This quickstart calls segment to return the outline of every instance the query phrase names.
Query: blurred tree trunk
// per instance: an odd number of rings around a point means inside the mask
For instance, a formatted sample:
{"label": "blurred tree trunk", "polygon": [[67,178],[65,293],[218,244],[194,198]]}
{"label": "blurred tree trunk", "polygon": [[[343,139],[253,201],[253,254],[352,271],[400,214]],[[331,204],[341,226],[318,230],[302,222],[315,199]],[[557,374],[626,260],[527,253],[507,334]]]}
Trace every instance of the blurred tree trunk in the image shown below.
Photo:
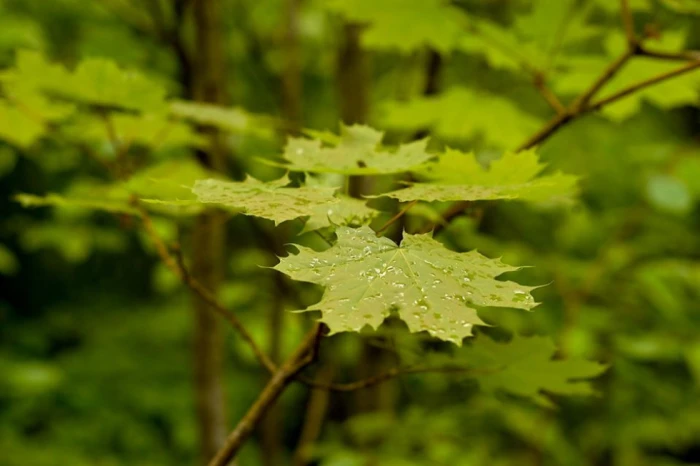
{"label": "blurred tree trunk", "polygon": [[303,98],[302,87],[301,54],[298,30],[299,24],[298,17],[302,0],[285,0],[284,30],[282,46],[284,58],[284,67],[282,77],[282,110],[286,123],[285,127],[288,133],[295,135],[299,133],[302,123],[302,102]]}
{"label": "blurred tree trunk", "polygon": [[[201,455],[203,462],[208,462],[223,444],[227,433],[224,384],[223,379],[223,339],[219,321],[203,301],[195,296],[193,305],[195,315],[194,356],[195,386]],[[194,29],[194,51],[191,62],[191,97],[197,101],[218,104],[226,104],[224,40],[222,26],[221,0],[190,0]],[[192,238],[193,261],[191,274],[215,294],[223,279],[226,259],[225,218],[221,212],[210,211],[202,214],[197,219]],[[226,172],[226,154],[221,134],[213,130],[202,130],[209,138],[209,149],[198,154],[201,162],[208,168],[218,171]]]}

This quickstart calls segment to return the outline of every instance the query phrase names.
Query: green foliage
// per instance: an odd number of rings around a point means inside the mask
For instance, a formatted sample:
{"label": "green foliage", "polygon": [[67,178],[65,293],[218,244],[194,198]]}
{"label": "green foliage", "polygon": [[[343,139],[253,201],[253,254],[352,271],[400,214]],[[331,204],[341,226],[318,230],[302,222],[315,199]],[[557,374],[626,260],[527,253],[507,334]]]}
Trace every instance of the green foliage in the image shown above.
{"label": "green foliage", "polygon": [[275,268],[295,279],[323,285],[327,289],[319,303],[310,306],[305,310],[321,310],[323,322],[335,333],[346,331],[360,331],[366,324],[375,329],[395,310],[412,332],[426,331],[432,336],[461,345],[463,338],[471,336],[473,325],[484,325],[473,306],[490,306],[532,309],[536,304],[529,292],[534,288],[507,281],[497,281],[494,277],[518,269],[483,256],[474,251],[460,254],[447,249],[428,235],[405,235],[400,247],[387,238],[380,238],[368,227],[358,228],[338,227],[338,243],[326,251],[320,252],[299,246],[300,253],[282,259]]}
{"label": "green foliage", "polygon": [[118,200],[112,201],[108,199],[96,199],[92,197],[65,197],[55,194],[49,194],[45,196],[39,196],[27,194],[18,194],[14,199],[23,206],[28,208],[49,206],[60,207],[79,208],[93,210],[100,210],[113,213],[118,213],[137,214],[137,210],[128,206],[125,202]]}
{"label": "green foliage", "polygon": [[2,76],[3,84],[10,86],[29,86],[50,95],[93,106],[128,110],[151,111],[162,111],[165,101],[165,89],[158,83],[133,70],[122,70],[112,61],[100,59],[85,59],[74,70],[70,71],[60,65],[50,64],[40,53],[23,51],[18,54],[16,67]]}
{"label": "green foliage", "polygon": [[12,251],[4,245],[0,244],[0,274],[5,275],[12,275],[16,273],[19,267],[18,261]]}
{"label": "green foliage", "polygon": [[351,22],[370,25],[362,36],[363,44],[369,48],[395,50],[406,54],[423,47],[429,46],[443,53],[450,52],[457,44],[466,23],[466,17],[460,9],[450,5],[444,0],[329,0],[324,7],[339,13]]}
{"label": "green foliage", "polygon": [[467,154],[449,148],[437,161],[427,164],[416,172],[420,175],[428,179],[430,183],[416,183],[407,188],[382,195],[405,201],[423,200],[428,201],[467,201],[505,199],[515,199],[550,203],[571,200],[577,193],[577,177],[560,173],[536,177],[545,167],[539,160],[533,149],[521,153],[507,152],[499,159],[492,162],[488,170],[484,169],[473,153]]}
{"label": "green foliage", "polygon": [[[0,456],[7,465],[192,464],[196,457],[197,432],[191,381],[195,369],[182,361],[202,361],[184,353],[192,345],[190,305],[180,277],[158,260],[150,232],[144,231],[141,215],[193,275],[219,269],[221,283],[200,279],[280,364],[312,325],[308,314],[284,315],[285,306],[318,312],[333,334],[318,344],[319,359],[302,374],[324,384],[379,377],[386,385],[374,385],[351,397],[328,393],[329,414],[314,411],[327,397],[295,381],[279,400],[274,426],[293,439],[318,421],[324,421],[307,463],[337,465],[563,466],[677,466],[691,461],[700,434],[700,166],[696,130],[699,69],[645,87],[584,115],[562,113],[627,50],[625,20],[630,20],[644,49],[669,55],[672,60],[636,54],[591,99],[592,103],[651,78],[691,65],[700,41],[695,0],[628,0],[632,16],[621,18],[623,2],[608,0],[223,0],[217,19],[225,36],[217,44],[225,55],[220,72],[202,76],[212,52],[201,47],[195,3],[178,12],[179,1],[0,1],[0,195],[6,201],[0,223]],[[225,378],[230,423],[243,417],[267,377],[239,335],[225,330]],[[272,220],[225,214],[227,251],[199,256],[200,214],[214,208]],[[291,462],[290,442],[267,444],[270,426],[258,425],[261,440],[251,439],[237,461],[251,466]],[[287,128],[333,128],[344,115],[364,124],[340,127],[340,135],[315,129],[286,139]],[[535,151],[511,152],[536,134],[554,127]],[[298,242],[298,251],[274,266],[279,245]],[[225,94],[227,106],[186,100]],[[366,404],[383,411],[356,415]],[[536,291],[518,283],[550,283]],[[281,167],[295,173],[277,180]],[[542,206],[573,205],[571,209],[543,209]]]}
{"label": "green foliage", "polygon": [[540,404],[550,406],[551,402],[539,392],[543,391],[559,395],[590,395],[594,393],[591,388],[589,382],[581,380],[600,375],[606,369],[605,365],[589,361],[576,359],[554,359],[557,349],[550,339],[543,337],[515,337],[507,343],[499,343],[484,336],[479,336],[476,342],[460,351],[459,358],[467,362],[470,368],[474,370],[480,387],[487,392],[506,392],[518,396],[527,397]]}
{"label": "green foliage", "polygon": [[[326,134],[322,135],[323,139],[290,138],[285,148],[284,157],[289,163],[279,165],[292,171],[298,171],[324,173],[339,173],[349,175],[372,175],[404,172],[421,164],[434,156],[426,152],[427,139],[401,145],[395,151],[383,150],[380,145],[384,134],[367,126],[354,125],[341,127],[341,135],[337,139]],[[332,147],[324,147],[323,142],[328,144]]]}
{"label": "green foliage", "polygon": [[451,141],[461,141],[478,138],[482,139],[489,146],[500,148],[515,147],[536,130],[541,123],[539,118],[522,110],[510,100],[486,92],[460,87],[453,87],[436,96],[415,98],[405,102],[393,102],[385,104],[382,124],[389,128],[406,131],[413,131],[429,128],[437,135]]}
{"label": "green foliage", "polygon": [[244,214],[270,219],[276,224],[302,217],[316,215],[319,207],[328,209],[339,201],[334,196],[335,188],[313,187],[285,187],[291,182],[286,176],[277,180],[264,183],[250,177],[243,182],[230,182],[213,179],[198,180],[191,189],[199,202],[207,204],[217,204],[240,211]]}
{"label": "green foliage", "polygon": [[241,108],[236,107],[232,108],[223,108],[219,106],[179,100],[175,100],[170,103],[170,113],[175,117],[190,121],[203,126],[208,126],[235,133],[243,133],[248,132],[267,137],[270,137],[269,130],[270,123],[267,119],[253,115]]}
{"label": "green foliage", "polygon": [[336,226],[348,225],[355,227],[365,225],[372,221],[380,212],[367,206],[365,202],[360,200],[344,196],[338,196],[339,202],[329,205],[318,205],[313,213],[306,222],[302,233],[315,230]]}

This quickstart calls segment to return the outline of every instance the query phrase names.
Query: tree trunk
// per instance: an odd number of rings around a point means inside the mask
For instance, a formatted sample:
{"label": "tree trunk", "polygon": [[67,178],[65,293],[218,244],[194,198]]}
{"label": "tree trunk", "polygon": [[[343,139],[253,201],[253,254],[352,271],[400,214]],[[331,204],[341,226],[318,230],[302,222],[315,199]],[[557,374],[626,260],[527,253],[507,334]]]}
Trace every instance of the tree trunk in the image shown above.
{"label": "tree trunk", "polygon": [[[194,298],[195,324],[194,347],[195,386],[201,455],[203,462],[208,462],[222,446],[227,434],[224,384],[223,379],[223,343],[220,322],[201,299]],[[194,22],[195,50],[192,59],[191,96],[197,101],[216,104],[226,104],[224,41],[221,22],[221,0],[192,0],[191,5]],[[200,215],[194,228],[192,240],[193,254],[192,275],[215,294],[223,278],[226,257],[225,218],[221,212],[210,211]],[[226,171],[226,156],[221,136],[215,131],[205,130],[210,143],[207,150],[199,154],[200,161],[208,168],[218,171]]]}

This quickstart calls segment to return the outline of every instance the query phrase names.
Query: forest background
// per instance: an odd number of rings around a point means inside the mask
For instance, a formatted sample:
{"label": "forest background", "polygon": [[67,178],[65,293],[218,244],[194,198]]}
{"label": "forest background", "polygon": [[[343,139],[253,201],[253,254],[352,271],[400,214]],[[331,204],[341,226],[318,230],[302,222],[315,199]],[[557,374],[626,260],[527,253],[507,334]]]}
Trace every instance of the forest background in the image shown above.
{"label": "forest background", "polygon": [[[700,464],[700,12],[696,0],[127,0],[0,0],[0,466],[224,464],[235,455],[237,465],[554,465],[668,466]],[[424,247],[446,272],[417,282],[381,282],[391,264],[385,258],[353,268],[341,261],[366,247],[371,257],[404,239],[400,250]],[[345,308],[332,288],[366,285],[374,279],[385,287]],[[432,300],[402,301],[396,288],[445,287],[449,293]],[[343,264],[336,280],[313,265],[329,259]],[[483,285],[449,282],[463,272]],[[462,300],[456,312],[447,298]]]}

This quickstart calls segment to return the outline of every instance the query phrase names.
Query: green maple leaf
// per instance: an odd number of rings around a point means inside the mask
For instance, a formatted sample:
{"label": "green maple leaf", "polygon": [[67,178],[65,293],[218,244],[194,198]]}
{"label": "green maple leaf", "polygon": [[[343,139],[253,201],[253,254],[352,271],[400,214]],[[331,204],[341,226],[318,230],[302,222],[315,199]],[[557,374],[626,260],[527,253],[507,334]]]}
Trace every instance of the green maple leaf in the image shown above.
{"label": "green maple leaf", "polygon": [[459,87],[454,87],[436,96],[422,97],[405,102],[392,102],[385,104],[382,124],[388,128],[406,131],[414,131],[431,127],[435,134],[449,140],[459,141],[481,137],[488,144],[494,147],[506,148],[516,146],[541,127],[541,120],[537,117],[521,110],[510,100],[492,94]]}
{"label": "green maple leaf", "polygon": [[394,308],[412,332],[426,331],[437,338],[461,345],[462,339],[471,335],[473,325],[485,325],[478,316],[475,306],[510,307],[529,310],[537,305],[530,294],[533,287],[522,286],[514,282],[494,280],[498,275],[518,269],[481,255],[477,252],[459,253],[449,250],[428,235],[405,235],[400,247],[389,239],[376,236],[372,229],[366,226],[356,229],[340,226],[336,231],[338,238],[337,244],[322,253],[298,245],[299,253],[281,259],[275,269],[297,280],[319,284],[326,287],[322,300],[305,310],[321,310],[321,321],[329,326],[331,333],[347,331],[360,331],[366,324],[376,329]]}
{"label": "green maple leaf", "polygon": [[[203,137],[187,124],[170,120],[165,114],[135,114],[117,113],[111,116],[111,121],[118,140],[125,146],[139,146],[148,147],[154,150],[182,147],[203,147],[206,143]],[[71,124],[64,128],[64,133],[72,139],[92,143],[111,144],[110,136],[106,130],[104,120],[97,115],[87,114],[77,119]]]}
{"label": "green maple leaf", "polygon": [[540,162],[534,150],[528,150],[520,153],[506,152],[503,157],[493,162],[488,170],[484,169],[473,154],[466,154],[450,148],[434,162],[427,164],[416,173],[429,179],[431,183],[416,183],[407,188],[380,195],[394,198],[403,202],[417,200],[430,201],[473,201],[480,200],[513,199],[550,203],[570,200],[577,192],[577,177],[560,173],[536,177],[547,166]]}
{"label": "green maple leaf", "polygon": [[303,229],[299,234],[333,226],[340,226],[344,225],[357,226],[365,225],[372,221],[380,212],[367,206],[365,201],[357,199],[341,196],[338,203],[329,205],[319,205],[314,210],[314,214],[307,220]]}
{"label": "green maple leaf", "polygon": [[160,84],[133,70],[123,70],[113,62],[105,59],[91,58],[81,61],[75,69],[70,71],[59,65],[49,64],[41,54],[31,51],[20,51],[18,55],[16,67],[2,74],[2,81],[9,86],[28,86],[54,96],[90,105],[131,110],[147,111],[161,111],[165,109],[166,88]]}
{"label": "green maple leaf", "polygon": [[214,179],[199,180],[195,182],[192,191],[197,198],[198,202],[208,204],[217,204],[238,210],[247,215],[256,216],[273,220],[276,224],[289,220],[317,214],[317,209],[322,206],[326,208],[339,202],[338,198],[334,197],[335,188],[323,187],[284,187],[289,184],[289,180],[286,176],[281,179],[265,183],[250,177],[242,182],[233,182]]}
{"label": "green maple leaf", "polygon": [[473,344],[460,350],[458,358],[468,362],[469,367],[475,369],[476,379],[482,389],[489,392],[501,391],[528,398],[542,405],[551,406],[551,401],[541,393],[542,391],[560,395],[590,395],[595,394],[589,383],[580,379],[598,376],[607,369],[606,365],[577,358],[559,360],[553,359],[557,351],[555,346],[548,337],[514,337],[509,343],[499,343],[481,334]]}
{"label": "green maple leaf", "polygon": [[[570,0],[563,0],[556,2],[532,2],[531,10],[523,14],[517,14],[512,24],[502,25],[483,18],[470,18],[470,34],[462,38],[459,47],[463,51],[484,56],[491,67],[515,71],[527,75],[531,74],[532,69],[546,71],[549,76],[558,66],[560,61],[567,59],[571,52],[565,54],[560,51],[573,48],[596,36],[604,34],[604,29],[588,22],[593,5]],[[610,2],[606,0],[597,0],[603,3],[619,5],[619,2]]]}
{"label": "green maple leaf", "polygon": [[202,210],[202,206],[193,194],[191,188],[196,180],[210,177],[215,174],[194,161],[188,159],[182,161],[172,160],[148,167],[125,181],[111,184],[78,183],[71,186],[69,190],[61,194],[52,193],[41,196],[29,194],[19,194],[14,198],[25,207],[39,207],[48,206],[67,209],[84,209],[138,215],[140,211],[131,204],[132,196],[140,199],[148,209],[163,214],[197,214]]}
{"label": "green maple leaf", "polygon": [[138,210],[130,206],[125,202],[121,200],[113,200],[106,198],[71,197],[52,193],[42,196],[27,194],[18,194],[13,198],[24,207],[28,208],[39,207],[55,207],[74,208],[103,211],[114,213],[137,214]]}
{"label": "green maple leaf", "polygon": [[0,100],[0,140],[3,140],[22,148],[27,148],[37,141],[44,134],[45,130],[44,125],[38,122],[4,100]]}
{"label": "green maple leaf", "polygon": [[[339,173],[349,175],[372,175],[404,172],[416,167],[434,156],[425,151],[427,144],[427,139],[422,140],[399,146],[395,151],[381,150],[380,144],[384,134],[365,125],[341,126],[341,134],[336,144],[330,147],[326,146],[319,139],[290,138],[285,148],[284,157],[290,163],[279,165],[292,171]],[[332,139],[325,135],[324,140],[328,141]]]}
{"label": "green maple leaf", "polygon": [[254,115],[239,107],[225,107],[188,101],[177,100],[170,103],[170,114],[177,118],[190,121],[205,126],[209,126],[233,133],[252,133],[264,136],[269,136],[272,122],[258,115]]}
{"label": "green maple leaf", "polygon": [[329,0],[326,4],[326,8],[339,13],[350,21],[369,24],[368,28],[363,32],[362,41],[366,47],[377,49],[395,49],[405,54],[425,46],[429,46],[445,54],[453,49],[464,32],[465,16],[461,9],[450,6],[447,0]]}

